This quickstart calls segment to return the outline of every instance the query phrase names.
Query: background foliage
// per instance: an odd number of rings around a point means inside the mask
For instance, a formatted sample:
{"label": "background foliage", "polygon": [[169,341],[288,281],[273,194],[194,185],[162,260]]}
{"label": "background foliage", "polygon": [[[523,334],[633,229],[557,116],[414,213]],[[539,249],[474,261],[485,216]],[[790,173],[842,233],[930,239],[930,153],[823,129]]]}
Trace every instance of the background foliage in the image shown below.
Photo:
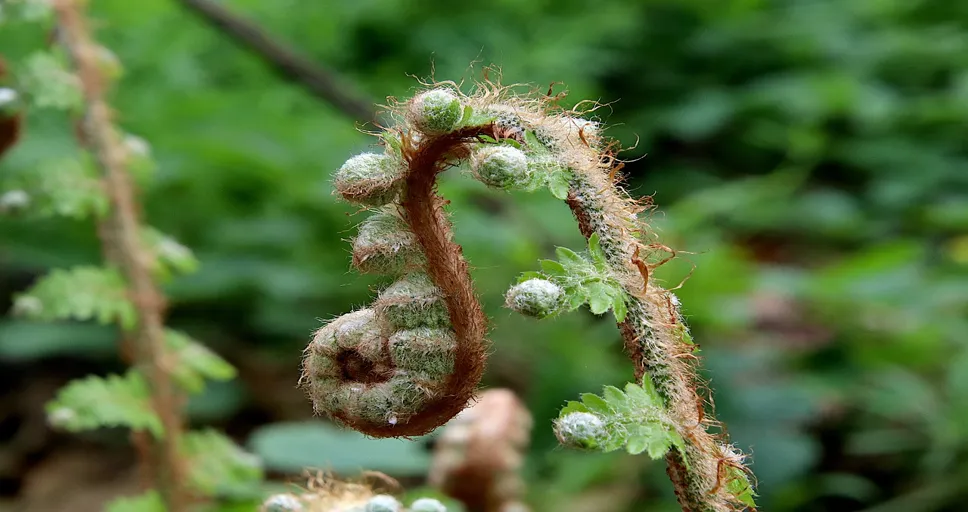
{"label": "background foliage", "polygon": [[[659,271],[673,285],[695,268],[679,294],[705,359],[719,414],[739,448],[752,450],[763,510],[959,510],[968,493],[968,249],[968,5],[940,0],[657,0],[426,2],[379,0],[340,2],[234,0],[226,3],[336,69],[365,96],[408,95],[417,84],[407,74],[442,79],[475,78],[469,62],[498,63],[507,82],[567,83],[566,104],[590,97],[614,104],[598,112],[627,146],[630,190],[654,197],[661,210],[653,218],[667,245],[689,252]],[[360,218],[330,195],[329,175],[349,156],[373,143],[347,117],[275,75],[259,61],[170,0],[95,0],[101,39],[126,66],[114,102],[124,129],[149,139],[158,168],[147,192],[146,212],[153,225],[194,249],[201,269],[169,285],[172,326],[206,342],[239,369],[239,380],[211,385],[188,405],[193,423],[224,429],[264,458],[279,479],[302,465],[331,467],[350,475],[362,468],[382,470],[418,486],[427,461],[424,443],[362,443],[350,450],[346,434],[308,420],[312,409],[295,385],[301,351],[318,323],[366,301],[380,280],[351,273],[346,239]],[[558,449],[549,424],[563,403],[582,391],[626,382],[631,372],[610,316],[566,315],[550,323],[529,321],[502,309],[502,292],[538,258],[552,258],[555,245],[583,246],[568,210],[548,194],[505,196],[454,173],[443,181],[444,195],[452,200],[456,231],[494,323],[488,385],[515,388],[537,418],[526,473],[535,510],[663,511],[676,509],[661,464],[619,453],[588,455]],[[57,492],[76,495],[74,507],[132,490],[126,440],[104,433],[77,440],[44,427],[43,404],[68,378],[122,369],[110,330],[84,324],[37,324],[6,317],[0,325],[0,503],[56,511],[48,481],[69,481]],[[0,307],[9,310],[14,296],[48,268],[87,265],[99,260],[93,226],[81,221],[0,217]],[[25,175],[74,145],[68,124],[55,114],[30,112],[29,137],[0,163],[0,180]],[[0,48],[9,61],[22,64],[45,37],[30,26],[8,25],[0,34]]]}

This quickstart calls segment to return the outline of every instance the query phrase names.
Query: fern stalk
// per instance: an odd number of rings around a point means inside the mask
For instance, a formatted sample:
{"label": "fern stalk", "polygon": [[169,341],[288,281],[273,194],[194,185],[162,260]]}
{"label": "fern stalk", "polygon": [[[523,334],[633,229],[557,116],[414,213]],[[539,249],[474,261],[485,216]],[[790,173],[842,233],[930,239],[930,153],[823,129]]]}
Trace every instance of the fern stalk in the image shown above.
{"label": "fern stalk", "polygon": [[[371,435],[415,435],[441,424],[467,404],[483,368],[482,339],[487,328],[459,247],[452,242],[443,200],[434,193],[436,174],[467,161],[475,178],[494,189],[534,191],[544,187],[569,205],[588,244],[587,256],[559,247],[559,261],[541,261],[542,272],[527,272],[506,296],[508,308],[542,319],[586,305],[597,315],[612,310],[635,368],[636,384],[626,385],[626,392],[607,385],[603,398],[588,394],[564,408],[555,426],[559,441],[573,447],[608,451],[620,448],[665,459],[676,496],[684,512],[721,512],[755,507],[743,455],[733,449],[722,434],[713,434],[716,423],[697,391],[697,356],[674,295],[650,279],[669,249],[655,241],[655,234],[637,215],[645,209],[621,188],[614,146],[599,135],[598,124],[557,108],[547,96],[513,94],[510,89],[485,81],[469,96],[451,82],[434,84],[408,101],[390,105],[394,126],[383,131],[385,152],[356,155],[335,174],[335,190],[348,201],[382,209],[363,224],[354,245],[354,264],[358,269],[406,275],[382,293],[376,307],[344,315],[318,331],[308,350],[303,372],[317,409]],[[434,326],[425,337],[399,334],[414,325]],[[450,320],[442,323],[433,303],[442,296]],[[417,287],[413,272],[429,274],[431,289]],[[414,378],[418,374],[434,375],[438,380]]]}
{"label": "fern stalk", "polygon": [[103,76],[98,60],[98,48],[93,41],[83,10],[83,3],[78,0],[54,0],[53,5],[57,21],[59,41],[70,57],[80,81],[85,107],[85,112],[81,127],[85,141],[91,147],[102,174],[103,185],[112,207],[100,229],[104,252],[110,262],[117,265],[127,279],[129,296],[139,316],[135,326],[124,334],[134,340],[134,360],[144,370],[149,382],[152,407],[160,419],[165,434],[153,442],[152,450],[155,462],[157,488],[169,511],[177,512],[185,508],[184,464],[179,448],[182,425],[177,396],[166,359],[165,338],[163,326],[164,298],[152,277],[150,265],[153,258],[147,253],[140,235],[139,208],[136,192],[126,165],[126,151],[112,120],[112,112],[105,99],[107,79]]}
{"label": "fern stalk", "polygon": [[722,458],[725,447],[721,447],[707,429],[714,419],[704,413],[705,401],[697,394],[694,345],[683,338],[685,330],[675,297],[649,279],[649,252],[655,251],[641,242],[651,237],[651,233],[644,233],[645,225],[639,222],[633,227],[626,222],[634,213],[635,207],[613,184],[603,180],[604,176],[583,171],[589,167],[575,167],[567,202],[578,221],[580,230],[587,239],[597,235],[605,258],[616,274],[627,276],[625,287],[628,297],[628,312],[624,320],[618,323],[626,350],[633,362],[636,380],[641,383],[648,378],[666,404],[667,414],[684,442],[682,447],[672,447],[666,455],[668,473],[681,506],[685,512],[723,511],[733,509],[735,498],[726,490]]}

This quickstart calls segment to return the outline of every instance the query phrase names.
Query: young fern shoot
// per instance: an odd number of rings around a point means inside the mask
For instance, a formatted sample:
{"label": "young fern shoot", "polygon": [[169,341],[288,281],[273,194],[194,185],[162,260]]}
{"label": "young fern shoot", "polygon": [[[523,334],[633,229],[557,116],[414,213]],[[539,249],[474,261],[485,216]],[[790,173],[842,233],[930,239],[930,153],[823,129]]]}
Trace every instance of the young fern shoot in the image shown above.
{"label": "young fern shoot", "polygon": [[629,197],[619,185],[621,164],[614,156],[614,144],[601,136],[599,124],[555,107],[552,98],[537,93],[522,95],[486,81],[468,96],[450,82],[434,84],[410,100],[390,106],[394,125],[382,131],[385,152],[354,156],[335,175],[335,189],[346,200],[378,210],[362,224],[353,246],[353,263],[360,271],[399,274],[401,279],[382,293],[375,306],[342,316],[317,331],[307,351],[303,376],[317,409],[354,428],[374,436],[406,436],[422,434],[437,427],[465,407],[482,375],[486,348],[484,319],[459,246],[453,243],[442,199],[434,193],[436,174],[467,161],[475,178],[490,187],[505,190],[548,190],[570,207],[589,246],[584,255],[559,247],[557,261],[541,261],[541,272],[528,272],[507,293],[507,307],[540,319],[588,305],[595,315],[613,311],[637,380],[620,389],[606,386],[603,398],[589,394],[564,408],[554,427],[563,445],[605,451],[621,448],[664,459],[683,511],[722,511],[754,508],[753,493],[743,455],[710,430],[717,424],[697,390],[695,346],[679,310],[678,298],[651,279],[651,272],[671,250],[656,241],[655,233],[637,215],[647,208]]}

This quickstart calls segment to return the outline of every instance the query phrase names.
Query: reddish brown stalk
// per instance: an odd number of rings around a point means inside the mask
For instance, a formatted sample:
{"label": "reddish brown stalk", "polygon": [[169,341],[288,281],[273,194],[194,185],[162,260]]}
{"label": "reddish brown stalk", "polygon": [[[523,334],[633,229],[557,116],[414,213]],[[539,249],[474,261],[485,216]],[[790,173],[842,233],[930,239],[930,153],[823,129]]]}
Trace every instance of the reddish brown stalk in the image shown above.
{"label": "reddish brown stalk", "polygon": [[134,329],[123,334],[136,340],[135,358],[150,382],[153,409],[158,414],[165,431],[164,437],[155,441],[152,452],[156,463],[156,485],[170,512],[185,510],[184,469],[179,447],[182,426],[175,392],[166,363],[166,353],[163,327],[164,299],[153,280],[150,269],[151,258],[142,245],[138,206],[134,187],[125,165],[125,149],[113,124],[111,111],[105,100],[105,81],[98,67],[98,49],[92,39],[80,3],[76,0],[56,0],[53,5],[57,17],[60,41],[71,58],[80,81],[86,107],[83,125],[84,139],[88,141],[102,172],[104,186],[112,206],[110,213],[103,223],[102,238],[106,254],[112,255],[127,279],[131,299],[138,312],[138,322]]}
{"label": "reddish brown stalk", "polygon": [[443,210],[446,201],[435,192],[436,176],[448,167],[447,159],[467,155],[466,145],[484,135],[493,136],[493,129],[490,125],[466,128],[412,145],[406,145],[405,157],[409,167],[406,180],[406,192],[402,205],[405,217],[426,255],[428,276],[443,293],[457,341],[454,357],[454,370],[447,378],[440,394],[401,424],[369,423],[364,425],[337,414],[337,418],[366,434],[380,437],[422,435],[443,424],[466,407],[483,375],[487,345],[485,339],[487,320],[479,300],[476,295],[460,245],[453,243],[450,224]]}

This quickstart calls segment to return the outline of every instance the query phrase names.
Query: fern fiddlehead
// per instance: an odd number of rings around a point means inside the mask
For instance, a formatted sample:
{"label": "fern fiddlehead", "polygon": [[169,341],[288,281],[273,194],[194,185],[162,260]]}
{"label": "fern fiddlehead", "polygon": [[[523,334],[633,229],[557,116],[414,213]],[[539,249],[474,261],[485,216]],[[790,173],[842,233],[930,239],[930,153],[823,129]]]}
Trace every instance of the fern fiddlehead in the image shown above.
{"label": "fern fiddlehead", "polygon": [[364,154],[351,158],[337,173],[333,184],[344,199],[361,205],[384,207],[361,225],[353,247],[353,264],[361,271],[401,274],[401,279],[382,293],[374,307],[341,316],[316,332],[305,357],[304,376],[316,409],[366,434],[380,437],[423,435],[457,414],[471,400],[484,369],[486,319],[474,290],[460,246],[452,243],[450,225],[443,208],[444,201],[434,190],[437,175],[469,152],[468,145],[483,136],[495,136],[492,122],[463,125],[466,110],[454,92],[440,88],[416,97],[401,110],[402,125],[386,134],[386,154]]}
{"label": "fern fiddlehead", "polygon": [[[506,295],[509,308],[541,319],[588,304],[593,313],[614,312],[627,351],[634,364],[636,382],[623,391],[608,387],[603,399],[590,394],[564,408],[555,428],[562,443],[588,449],[646,451],[654,458],[665,457],[679,503],[685,511],[723,511],[754,507],[742,455],[709,430],[716,424],[697,391],[695,347],[679,311],[678,299],[650,278],[666,250],[637,215],[646,209],[620,189],[618,174],[622,164],[613,156],[613,146],[599,134],[598,124],[556,109],[546,96],[516,96],[508,89],[484,82],[471,96],[463,96],[453,84],[445,83],[424,92],[394,111],[399,124],[383,133],[386,154],[354,156],[336,175],[336,189],[345,199],[370,207],[390,204],[361,226],[354,248],[354,265],[362,271],[382,271],[406,276],[384,292],[374,308],[347,314],[320,329],[310,346],[303,370],[317,409],[365,433],[378,436],[423,434],[458,413],[471,397],[483,370],[485,321],[458,245],[452,244],[442,200],[433,192],[437,173],[466,160],[475,178],[494,189],[533,191],[544,187],[570,207],[589,246],[586,255],[559,247],[559,261],[542,261],[542,271],[527,273]],[[439,307],[440,300],[447,309],[446,323]],[[357,341],[339,341],[342,332]],[[357,330],[342,327],[351,322]]]}

